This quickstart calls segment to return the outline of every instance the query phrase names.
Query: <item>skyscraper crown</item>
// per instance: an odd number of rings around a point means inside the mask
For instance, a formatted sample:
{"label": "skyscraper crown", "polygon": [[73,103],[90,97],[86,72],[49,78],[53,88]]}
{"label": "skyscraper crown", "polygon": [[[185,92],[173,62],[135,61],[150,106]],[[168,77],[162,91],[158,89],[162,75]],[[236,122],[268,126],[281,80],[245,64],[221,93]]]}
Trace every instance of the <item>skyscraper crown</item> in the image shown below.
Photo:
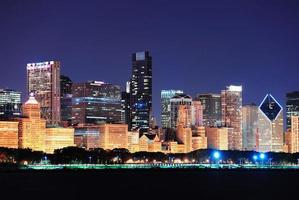
{"label": "skyscraper crown", "polygon": [[270,121],[274,121],[277,117],[280,112],[281,112],[283,108],[282,107],[271,94],[267,94],[261,104],[260,104],[259,108],[262,112]]}

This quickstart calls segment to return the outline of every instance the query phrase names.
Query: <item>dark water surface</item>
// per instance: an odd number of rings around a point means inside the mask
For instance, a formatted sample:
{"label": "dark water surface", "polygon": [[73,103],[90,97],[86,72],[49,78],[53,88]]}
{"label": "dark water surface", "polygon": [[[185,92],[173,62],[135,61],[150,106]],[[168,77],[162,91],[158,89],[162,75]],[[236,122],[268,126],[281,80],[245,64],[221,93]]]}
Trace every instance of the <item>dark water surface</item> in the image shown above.
{"label": "dark water surface", "polygon": [[139,170],[100,170],[96,171],[92,170],[65,171],[61,170],[53,171],[24,171],[0,172],[0,200],[5,199],[170,199],[253,199],[299,199],[299,171],[293,170],[213,170],[183,169],[179,170],[175,169],[165,169]]}

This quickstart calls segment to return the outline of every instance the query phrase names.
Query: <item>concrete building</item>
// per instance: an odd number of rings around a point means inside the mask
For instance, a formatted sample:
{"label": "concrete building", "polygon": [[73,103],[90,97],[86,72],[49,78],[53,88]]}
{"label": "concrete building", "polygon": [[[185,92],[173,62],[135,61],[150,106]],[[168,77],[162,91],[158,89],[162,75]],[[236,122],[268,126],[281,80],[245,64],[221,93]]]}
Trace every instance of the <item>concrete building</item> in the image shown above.
{"label": "concrete building", "polygon": [[191,112],[191,122],[192,126],[199,127],[197,126],[202,126],[203,124],[203,110],[202,105],[200,101],[196,101],[194,100],[192,101]]}
{"label": "concrete building", "polygon": [[285,135],[285,144],[287,145],[288,151],[286,152],[291,153],[298,153],[299,151],[299,116],[291,116],[291,129],[288,129]]}
{"label": "concrete building", "polygon": [[99,140],[100,144],[99,147],[104,149],[108,149],[112,150],[116,148],[123,148],[128,149],[128,125],[124,124],[101,124],[100,126],[99,124],[99,129],[100,135]]}
{"label": "concrete building", "polygon": [[206,129],[207,141],[209,150],[210,149],[224,150],[228,150],[228,128],[224,127],[219,128],[213,127],[207,127]]}
{"label": "concrete building", "polygon": [[183,106],[184,106],[184,110],[185,114],[184,113],[185,121],[185,125],[189,127],[191,127],[192,118],[191,117],[192,111],[191,113],[192,103],[192,97],[188,95],[184,94],[178,94],[171,98],[170,100],[171,114],[170,112],[171,120],[171,128],[176,128],[178,119],[179,112],[179,108]]}
{"label": "concrete building", "polygon": [[44,151],[45,153],[46,147],[46,120],[41,118],[41,110],[40,105],[37,101],[33,95],[31,95],[28,100],[22,107],[23,114],[26,118],[20,118],[19,121],[19,132],[18,137],[19,135],[18,144],[19,148],[29,148],[33,150],[34,151]]}
{"label": "concrete building", "polygon": [[100,144],[99,137],[100,134],[98,126],[89,126],[84,125],[76,127],[75,126],[74,137],[74,142],[77,147],[84,148],[88,150],[91,149],[99,148]]}
{"label": "concrete building", "polygon": [[222,90],[221,92],[221,96],[222,118],[222,126],[227,127],[233,128],[233,133],[230,134],[232,137],[229,138],[229,150],[242,150],[242,86],[237,86],[231,85],[226,88],[226,90]]}
{"label": "concrete building", "polygon": [[137,131],[129,131],[128,134],[128,149],[131,153],[138,152],[139,150],[139,132]]}
{"label": "concrete building", "polygon": [[192,138],[192,150],[207,149],[207,140],[205,128],[204,126],[199,126],[198,128],[197,126],[193,133]]}
{"label": "concrete building", "polygon": [[42,118],[46,119],[48,124],[58,124],[60,121],[60,61],[48,61],[50,62],[31,63],[27,64],[27,84],[28,94],[34,93],[36,99],[40,104],[41,110],[41,114]]}
{"label": "concrete building", "polygon": [[0,147],[13,148],[18,148],[18,122],[16,121],[0,121]]}
{"label": "concrete building", "polygon": [[250,151],[257,151],[258,149],[258,106],[257,106],[254,104],[249,104],[251,105],[246,105],[242,107],[242,134],[243,140],[242,138],[243,144],[243,150]]}
{"label": "concrete building", "polygon": [[45,152],[48,153],[54,153],[55,150],[71,146],[74,146],[74,129],[72,128],[66,128],[57,127],[53,128],[46,128],[46,137],[45,146],[46,144]]}
{"label": "concrete building", "polygon": [[259,145],[258,147],[258,151],[263,152],[282,152],[283,150],[283,138],[284,140],[283,131],[283,109],[282,107],[275,99],[271,94],[267,94],[263,100],[259,107],[258,120],[258,128],[259,132],[258,141]]}
{"label": "concrete building", "polygon": [[287,101],[286,102],[286,111],[287,129],[290,129],[291,127],[291,117],[294,116],[299,116],[299,91],[295,91],[286,94]]}

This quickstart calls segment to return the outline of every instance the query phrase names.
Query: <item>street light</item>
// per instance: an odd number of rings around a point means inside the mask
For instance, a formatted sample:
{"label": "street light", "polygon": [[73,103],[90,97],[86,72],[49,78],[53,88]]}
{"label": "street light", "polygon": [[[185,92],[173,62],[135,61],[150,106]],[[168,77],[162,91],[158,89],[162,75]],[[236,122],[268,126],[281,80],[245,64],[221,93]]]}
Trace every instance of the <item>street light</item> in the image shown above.
{"label": "street light", "polygon": [[255,163],[256,164],[258,157],[259,156],[255,155],[254,154],[253,159]]}
{"label": "street light", "polygon": [[217,163],[218,164],[219,164],[219,160],[221,156],[220,152],[219,151],[215,151],[213,154],[213,157]]}
{"label": "street light", "polygon": [[259,156],[261,160],[263,166],[263,162],[266,157],[267,156],[263,153],[260,153],[260,156]]}

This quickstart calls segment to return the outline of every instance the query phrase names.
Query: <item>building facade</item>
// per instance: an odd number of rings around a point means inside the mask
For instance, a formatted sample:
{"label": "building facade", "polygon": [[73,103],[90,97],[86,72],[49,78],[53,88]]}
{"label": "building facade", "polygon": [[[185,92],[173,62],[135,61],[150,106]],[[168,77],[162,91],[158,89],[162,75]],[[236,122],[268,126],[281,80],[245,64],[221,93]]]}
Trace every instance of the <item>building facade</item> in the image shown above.
{"label": "building facade", "polygon": [[60,77],[61,99],[61,121],[64,122],[68,122],[68,124],[69,126],[72,118],[72,81],[69,77],[62,75]]}
{"label": "building facade", "polygon": [[287,98],[286,105],[286,111],[287,129],[290,129],[291,127],[291,117],[294,116],[299,116],[299,91],[294,91],[296,92],[287,93],[286,98]]}
{"label": "building facade", "polygon": [[16,90],[4,89],[0,89],[0,119],[8,119],[17,118],[21,116],[21,92],[15,91]]}
{"label": "building facade", "polygon": [[263,152],[282,152],[283,150],[283,138],[284,140],[283,131],[283,109],[282,107],[275,99],[271,94],[267,94],[262,102],[259,107],[258,120],[258,140],[259,142],[258,151]]}
{"label": "building facade", "polygon": [[100,148],[114,150],[112,149],[119,148],[123,148],[128,149],[128,126],[125,124],[101,124],[100,126],[99,124],[99,129],[100,135],[99,140],[100,144]]}
{"label": "building facade", "polygon": [[100,134],[99,127],[97,126],[79,126],[75,127],[74,138],[74,142],[77,147],[84,148],[88,150],[91,149],[99,148],[100,144],[99,137],[100,139]]}
{"label": "building facade", "polygon": [[233,128],[233,133],[230,134],[229,143],[229,150],[242,150],[242,86],[237,86],[231,85],[226,88],[226,90],[222,90],[221,93],[222,122],[222,126],[226,127]]}
{"label": "building facade", "polygon": [[55,152],[54,151],[57,149],[59,149],[67,147],[74,146],[74,129],[72,128],[66,128],[54,127],[52,128],[46,128],[46,136],[45,141],[46,145],[45,152],[50,154]]}
{"label": "building facade", "polygon": [[28,94],[34,93],[36,99],[40,104],[41,110],[41,114],[42,118],[46,119],[48,124],[58,124],[60,121],[60,65],[60,61],[48,61],[50,62],[32,63],[27,64],[27,84]]}
{"label": "building facade", "polygon": [[219,128],[215,127],[207,127],[206,129],[207,141],[209,150],[210,149],[224,150],[228,150],[228,128],[224,127]]}
{"label": "building facade", "polygon": [[221,99],[220,94],[215,94],[210,93],[206,94],[198,94],[195,100],[199,100],[201,102],[203,111],[203,125],[207,127],[214,127],[221,126],[221,118],[222,120],[221,111]]}
{"label": "building facade", "polygon": [[192,97],[188,95],[184,94],[178,94],[176,95],[170,99],[170,111],[171,109],[170,116],[170,122],[171,128],[176,128],[177,126],[178,119],[179,115],[179,111],[180,107],[185,109],[182,110],[181,108],[181,113],[182,117],[184,114],[185,126],[191,127],[192,117],[191,119],[192,109]]}
{"label": "building facade", "polygon": [[121,91],[120,86],[106,83],[98,81],[93,81],[85,83],[74,83],[72,87],[72,120],[73,124],[89,124],[112,123],[117,123],[121,122],[121,111],[122,113],[121,104]]}
{"label": "building facade", "polygon": [[131,120],[131,130],[139,130],[141,133],[149,131],[150,120],[152,112],[152,58],[147,50],[143,52],[137,52],[132,55],[132,77],[130,83],[130,100],[131,116],[130,114]]}
{"label": "building facade", "polygon": [[0,121],[0,147],[13,148],[18,148],[18,121]]}
{"label": "building facade", "polygon": [[257,151],[258,149],[258,106],[257,106],[254,104],[249,104],[251,105],[246,105],[242,107],[242,134],[243,140],[242,138],[243,144],[243,150],[250,151]]}
{"label": "building facade", "polygon": [[177,95],[178,94],[183,94],[183,91],[181,90],[162,90],[161,93],[161,124],[162,128],[170,128],[171,126],[171,106],[170,99]]}

